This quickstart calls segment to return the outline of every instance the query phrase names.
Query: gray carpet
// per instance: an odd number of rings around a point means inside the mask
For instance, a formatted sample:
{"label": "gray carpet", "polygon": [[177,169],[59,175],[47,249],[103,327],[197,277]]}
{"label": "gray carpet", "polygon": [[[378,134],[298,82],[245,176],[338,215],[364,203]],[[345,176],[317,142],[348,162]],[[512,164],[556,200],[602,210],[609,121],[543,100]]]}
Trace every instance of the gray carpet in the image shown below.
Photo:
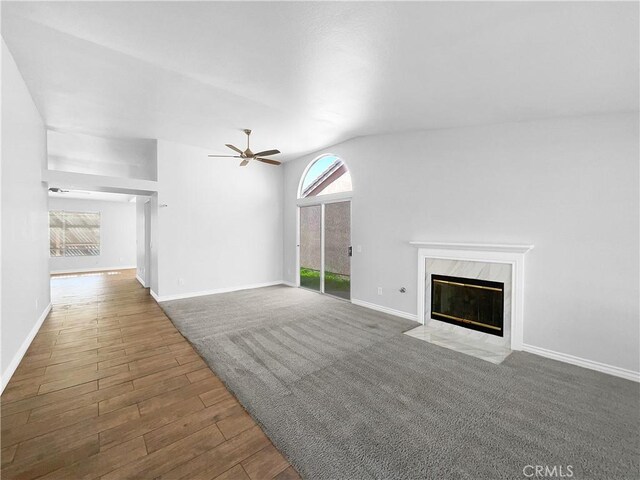
{"label": "gray carpet", "polygon": [[525,465],[562,466],[566,475],[571,465],[574,479],[639,479],[639,384],[525,353],[513,353],[502,365],[496,365],[401,334],[417,324],[300,289],[278,286],[162,303],[162,308],[217,373],[305,479],[522,479]]}

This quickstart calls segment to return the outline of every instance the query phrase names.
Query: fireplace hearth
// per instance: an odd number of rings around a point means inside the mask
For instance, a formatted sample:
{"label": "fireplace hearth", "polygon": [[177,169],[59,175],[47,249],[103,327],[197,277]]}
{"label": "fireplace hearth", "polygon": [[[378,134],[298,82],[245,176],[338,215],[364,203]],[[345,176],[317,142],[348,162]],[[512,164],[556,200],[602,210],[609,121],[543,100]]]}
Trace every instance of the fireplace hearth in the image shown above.
{"label": "fireplace hearth", "polygon": [[504,283],[468,278],[431,274],[431,318],[437,320],[493,335],[504,337]]}

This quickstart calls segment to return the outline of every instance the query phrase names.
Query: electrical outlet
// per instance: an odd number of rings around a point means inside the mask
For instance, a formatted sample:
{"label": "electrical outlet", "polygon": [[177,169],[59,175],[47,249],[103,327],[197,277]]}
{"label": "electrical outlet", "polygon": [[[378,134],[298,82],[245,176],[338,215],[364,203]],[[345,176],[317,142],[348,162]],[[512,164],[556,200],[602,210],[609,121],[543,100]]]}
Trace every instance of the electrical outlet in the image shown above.
{"label": "electrical outlet", "polygon": [[362,247],[361,245],[357,245],[356,249],[357,253],[362,253]]}
{"label": "electrical outlet", "polygon": [[383,291],[382,287],[378,287],[377,292],[378,295],[383,295]]}
{"label": "electrical outlet", "polygon": [[183,278],[179,278],[178,280],[178,284],[182,286],[182,284],[183,286],[185,282]]}

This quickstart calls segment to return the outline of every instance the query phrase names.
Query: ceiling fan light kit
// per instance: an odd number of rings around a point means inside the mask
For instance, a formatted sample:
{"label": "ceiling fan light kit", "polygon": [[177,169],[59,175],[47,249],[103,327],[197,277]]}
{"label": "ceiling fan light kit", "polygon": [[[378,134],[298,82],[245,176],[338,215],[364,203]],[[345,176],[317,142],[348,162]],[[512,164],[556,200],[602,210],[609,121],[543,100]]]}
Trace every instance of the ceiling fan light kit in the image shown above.
{"label": "ceiling fan light kit", "polygon": [[255,160],[272,165],[279,165],[282,163],[272,159],[262,158],[264,157],[281,153],[278,149],[265,150],[257,153],[254,153],[250,148],[250,139],[251,129],[244,129],[244,132],[247,136],[247,147],[244,151],[231,144],[225,144],[225,146],[239,154],[240,155],[208,155],[209,157],[230,158],[239,158],[243,159],[239,166],[246,166],[250,160]]}

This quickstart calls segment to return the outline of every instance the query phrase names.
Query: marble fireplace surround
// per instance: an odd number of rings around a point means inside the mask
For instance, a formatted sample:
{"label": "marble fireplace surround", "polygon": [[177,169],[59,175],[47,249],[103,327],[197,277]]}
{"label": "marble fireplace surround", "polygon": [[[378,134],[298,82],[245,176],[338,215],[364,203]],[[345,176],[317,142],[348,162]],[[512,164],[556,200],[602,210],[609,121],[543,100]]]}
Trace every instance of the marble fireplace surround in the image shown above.
{"label": "marble fireplace surround", "polygon": [[[462,327],[453,326],[430,318],[430,273],[441,274],[505,282],[505,313],[504,338],[476,332],[490,340],[499,343],[505,343],[504,347],[514,350],[523,350],[524,274],[525,255],[534,245],[454,243],[419,241],[411,241],[410,244],[418,248],[418,298],[417,303],[418,321],[424,325],[428,322],[467,332],[472,332]],[[428,271],[431,266],[436,271]]]}

